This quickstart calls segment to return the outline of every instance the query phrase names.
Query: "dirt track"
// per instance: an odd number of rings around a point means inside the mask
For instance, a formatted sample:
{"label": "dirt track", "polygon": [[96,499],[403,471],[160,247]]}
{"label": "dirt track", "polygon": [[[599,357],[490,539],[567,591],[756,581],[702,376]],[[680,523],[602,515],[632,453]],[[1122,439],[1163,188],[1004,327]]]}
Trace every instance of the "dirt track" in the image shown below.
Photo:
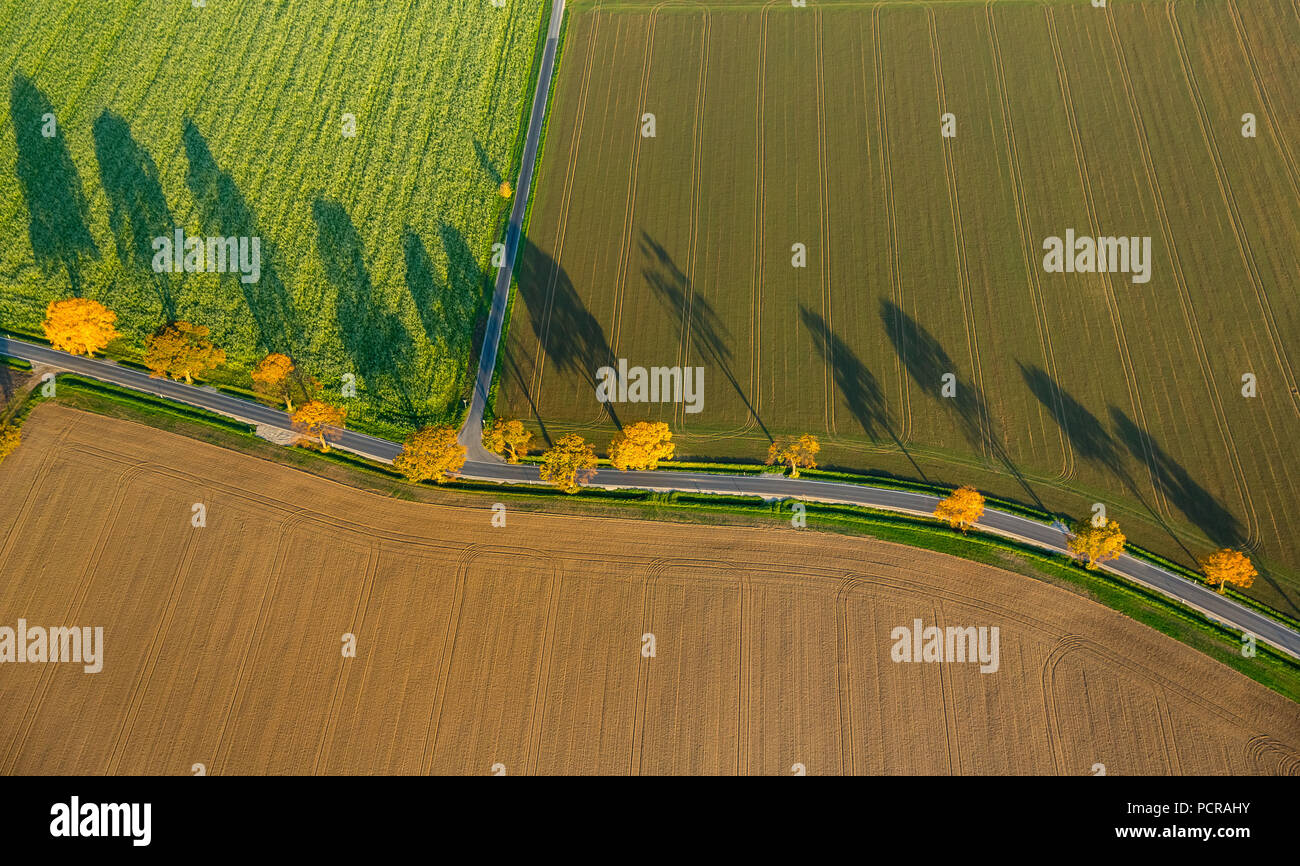
{"label": "dirt track", "polygon": [[[104,670],[92,675],[71,664],[16,664],[0,667],[0,773],[190,773],[197,762],[210,773],[492,773],[686,773],[841,773],[1088,773],[1100,762],[1108,774],[1300,772],[1300,717],[1294,704],[1170,639],[1062,590],[990,567],[890,544],[806,533],[510,512],[505,528],[493,528],[490,500],[475,508],[408,503],[364,493],[304,473],[141,426],[46,405],[27,421],[23,447],[0,466],[0,625],[104,626]],[[890,631],[919,619],[926,625],[1000,628],[998,672],[981,674],[977,665],[894,663]],[[341,657],[343,634],[356,635],[356,658]],[[191,526],[193,503],[206,506],[206,527]],[[654,634],[655,656],[641,654],[646,634]]]}

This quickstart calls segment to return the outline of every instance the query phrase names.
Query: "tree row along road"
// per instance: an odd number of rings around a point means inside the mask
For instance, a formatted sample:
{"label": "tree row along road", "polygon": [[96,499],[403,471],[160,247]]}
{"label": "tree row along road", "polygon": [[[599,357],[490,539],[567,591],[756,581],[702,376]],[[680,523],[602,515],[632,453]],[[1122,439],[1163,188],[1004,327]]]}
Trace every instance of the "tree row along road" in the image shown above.
{"label": "tree row along road", "polygon": [[[597,471],[590,485],[610,489],[637,489],[802,500],[859,506],[923,516],[931,515],[940,497],[915,492],[850,483],[790,478],[776,475],[746,476],[669,470],[625,472],[606,468]],[[290,430],[290,418],[285,412],[207,388],[164,379],[105,360],[75,356],[46,347],[0,336],[0,354],[103,381],[139,392],[201,408],[248,423]],[[1213,590],[1150,563],[1126,554],[1101,566],[1125,578],[1196,608],[1211,618],[1254,635],[1259,640],[1300,658],[1300,633]],[[1048,551],[1068,554],[1065,534],[1060,528],[1008,512],[988,508],[976,526],[982,530]],[[542,484],[537,466],[507,464],[494,457],[468,459],[459,475],[468,480],[521,484]],[[401,452],[401,444],[354,431],[338,430],[334,439],[335,446],[370,459],[389,463]],[[477,452],[486,453],[479,441]]]}
{"label": "tree row along road", "polygon": [[[481,432],[509,297],[512,275],[544,123],[564,9],[564,0],[554,0],[522,156],[515,200],[507,226],[505,267],[499,268],[469,410],[458,440],[467,448],[467,460],[459,475],[466,479],[498,483],[541,484],[537,466],[508,465],[482,447]],[[932,495],[851,483],[788,478],[774,475],[744,476],[678,471],[620,471],[608,469],[597,471],[591,485],[611,489],[641,489],[812,501],[860,506],[924,516],[932,514],[940,498]],[[45,347],[0,336],[0,353],[215,412],[244,422],[289,430],[290,417],[282,411],[206,388],[163,379],[107,361],[71,355]],[[1300,633],[1210,589],[1143,560],[1125,554],[1101,567],[1195,608],[1207,616],[1251,634],[1260,640],[1300,658]],[[987,508],[977,525],[979,529],[1048,551],[1068,554],[1065,534],[1060,528],[1018,515]],[[354,431],[338,430],[334,443],[340,448],[371,459],[389,463],[402,451],[400,444]]]}

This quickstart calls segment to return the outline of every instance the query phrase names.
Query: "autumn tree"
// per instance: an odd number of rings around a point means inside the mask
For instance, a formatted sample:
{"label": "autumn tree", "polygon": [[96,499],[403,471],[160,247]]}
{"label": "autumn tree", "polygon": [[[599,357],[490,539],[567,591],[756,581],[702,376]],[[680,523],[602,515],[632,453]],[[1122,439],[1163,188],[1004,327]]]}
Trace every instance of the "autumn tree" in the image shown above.
{"label": "autumn tree", "polygon": [[450,479],[465,464],[467,451],[457,440],[457,429],[450,426],[431,426],[420,429],[405,441],[402,452],[393,460],[393,465],[413,483],[431,480],[441,484]]}
{"label": "autumn tree", "polygon": [[1228,583],[1245,590],[1250,587],[1258,573],[1249,558],[1240,551],[1226,548],[1214,552],[1198,561],[1209,585],[1219,587],[1218,592],[1225,593]]}
{"label": "autumn tree", "polygon": [[954,490],[949,496],[939,502],[934,513],[935,517],[948,523],[954,528],[964,531],[978,521],[984,512],[985,498],[975,488],[964,486]]}
{"label": "autumn tree", "polygon": [[671,460],[675,451],[672,434],[665,422],[639,422],[625,428],[612,442],[610,448],[610,460],[613,466],[621,470],[655,470],[661,460]]}
{"label": "autumn tree", "polygon": [[227,354],[208,339],[209,329],[205,326],[179,321],[168,324],[147,340],[144,363],[154,375],[172,378],[182,378],[189,384],[193,384],[193,377],[201,375],[225,362]]}
{"label": "autumn tree", "polygon": [[0,423],[0,462],[16,449],[21,444],[21,437],[19,428],[7,423]]}
{"label": "autumn tree", "polygon": [[780,437],[771,444],[766,462],[767,466],[781,464],[789,468],[791,477],[798,478],[800,468],[816,468],[815,456],[820,452],[820,445],[817,439],[811,435],[805,434],[798,437]]}
{"label": "autumn tree", "polygon": [[503,180],[498,189],[498,193],[502,199],[511,199],[514,193],[512,186],[508,181]]}
{"label": "autumn tree", "polygon": [[504,456],[509,463],[518,463],[521,455],[526,454],[532,439],[532,435],[519,420],[507,420],[499,418],[483,433],[483,445],[489,451]]}
{"label": "autumn tree", "polygon": [[559,439],[554,446],[543,454],[543,460],[540,470],[541,478],[570,493],[576,492],[581,486],[591,480],[595,473],[597,459],[594,449],[579,434],[567,434]]}
{"label": "autumn tree", "polygon": [[284,402],[288,412],[293,413],[292,397],[290,390],[290,378],[295,368],[291,358],[280,353],[269,353],[251,373],[255,393],[276,403]]}
{"label": "autumn tree", "polygon": [[106,347],[120,333],[115,329],[116,313],[94,300],[76,297],[58,301],[52,301],[48,304],[44,327],[45,335],[53,348],[74,354],[90,356]]}
{"label": "autumn tree", "polygon": [[311,440],[318,441],[322,451],[329,452],[328,436],[336,434],[336,429],[342,426],[346,417],[346,409],[318,400],[312,400],[302,406],[290,416],[293,429],[305,435]]}
{"label": "autumn tree", "polygon": [[1126,542],[1126,538],[1115,520],[1111,519],[1099,525],[1090,520],[1082,520],[1075,524],[1068,540],[1068,548],[1075,557],[1086,560],[1086,568],[1095,569],[1100,562],[1116,558],[1123,552]]}

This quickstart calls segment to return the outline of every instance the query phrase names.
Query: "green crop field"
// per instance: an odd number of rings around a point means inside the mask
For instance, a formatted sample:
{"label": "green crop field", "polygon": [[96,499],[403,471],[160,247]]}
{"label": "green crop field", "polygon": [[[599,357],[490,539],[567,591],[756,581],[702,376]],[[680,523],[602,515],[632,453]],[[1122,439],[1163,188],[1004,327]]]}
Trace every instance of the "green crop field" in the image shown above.
{"label": "green crop field", "polygon": [[[358,398],[348,401],[354,423],[396,436],[418,424],[453,417],[461,412],[475,320],[483,310],[486,267],[509,203],[497,193],[503,178],[513,178],[545,3],[541,0],[511,0],[506,8],[461,0],[209,0],[198,9],[187,0],[26,0],[0,4],[0,63],[10,96],[0,114],[0,331],[39,335],[47,302],[80,293],[115,309],[124,337],[109,349],[117,356],[139,355],[145,337],[172,318],[207,325],[230,361],[212,380],[248,386],[247,370],[269,351],[287,352],[340,398],[346,375],[354,375]],[[241,282],[238,274],[154,272],[152,240],[178,228],[189,236],[260,237],[261,275],[256,283]],[[355,118],[355,136],[344,135],[345,114]]]}
{"label": "green crop field", "polygon": [[[821,465],[980,488],[1008,499],[1078,518],[1102,502],[1134,541],[1187,565],[1216,546],[1243,546],[1262,569],[1251,594],[1291,616],[1300,613],[1300,388],[1300,97],[1295,64],[1300,5],[1289,0],[1052,2],[719,3],[573,2],[500,371],[495,414],[525,418],[548,437],[578,430],[604,448],[618,425],[646,418],[671,422],[683,458],[764,458],[771,436],[808,432],[822,439]],[[680,403],[598,403],[596,370],[620,359],[630,366],[703,367],[705,399],[697,415]],[[1085,237],[1150,237],[1149,282],[1121,273],[1048,272],[1043,242],[1071,231]],[[941,136],[941,117],[951,113],[957,135]]]}

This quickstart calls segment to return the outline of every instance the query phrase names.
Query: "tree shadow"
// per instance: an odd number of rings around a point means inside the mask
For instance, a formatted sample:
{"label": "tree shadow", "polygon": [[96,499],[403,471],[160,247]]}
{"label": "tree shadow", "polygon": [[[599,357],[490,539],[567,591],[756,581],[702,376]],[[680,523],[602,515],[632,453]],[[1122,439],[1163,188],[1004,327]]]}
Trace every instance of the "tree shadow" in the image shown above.
{"label": "tree shadow", "polygon": [[[597,384],[596,370],[603,366],[618,366],[603,328],[582,302],[570,278],[557,261],[527,238],[523,238],[515,274],[519,295],[528,313],[533,331],[547,358],[562,372],[579,376],[594,390]],[[612,402],[602,405],[617,428],[622,426]]]}
{"label": "tree shadow", "polygon": [[1131,489],[1135,486],[1124,465],[1118,443],[1091,412],[1056,383],[1047,372],[1037,365],[1026,365],[1017,361],[1020,372],[1031,392],[1050,413],[1070,443],[1075,453],[1086,460],[1102,466],[1116,475]]}
{"label": "tree shadow", "polygon": [[[880,300],[880,317],[895,351],[909,375],[924,393],[946,405],[953,411],[961,433],[971,447],[994,460],[1015,479],[1035,506],[1045,513],[1048,509],[1004,447],[1000,433],[995,427],[981,389],[972,381],[962,381],[957,377],[956,366],[939,341],[913,318],[887,298]],[[943,375],[951,373],[956,392],[952,398],[943,396]]]}
{"label": "tree shadow", "polygon": [[866,434],[874,440],[879,440],[881,432],[890,438],[909,461],[921,480],[929,480],[897,435],[892,422],[882,388],[875,376],[841,338],[834,334],[821,316],[801,305],[800,310],[801,320],[813,339],[824,363],[830,368],[837,389],[845,399],[853,415]]}
{"label": "tree shadow", "polygon": [[415,352],[411,336],[396,314],[380,307],[373,294],[373,285],[365,264],[363,248],[354,224],[342,205],[319,197],[314,203],[312,213],[318,229],[318,250],[326,278],[334,286],[341,341],[366,387],[404,421],[415,427],[423,426],[427,414],[414,399],[408,384],[412,380]]}
{"label": "tree shadow", "polygon": [[259,345],[263,351],[281,353],[293,357],[295,348],[301,343],[302,327],[291,295],[279,277],[273,264],[277,259],[274,245],[258,231],[256,218],[230,174],[219,169],[204,137],[191,119],[185,118],[182,137],[188,161],[187,183],[206,231],[225,237],[260,237],[261,261],[260,279],[254,283],[243,283],[238,272],[229,274],[244,295],[257,331]]}
{"label": "tree shadow", "polygon": [[126,120],[105,109],[93,123],[93,136],[102,185],[108,201],[109,220],[116,242],[119,258],[124,265],[137,271],[141,279],[152,288],[158,299],[163,320],[169,323],[177,318],[170,274],[153,270],[153,239],[172,235],[176,225],[162,190],[156,165],[148,152],[134,140]]}
{"label": "tree shadow", "polygon": [[487,308],[491,282],[487,275],[481,270],[473,253],[461,232],[452,225],[440,221],[438,232],[447,261],[448,307],[455,328],[468,339],[473,332],[477,319]]}
{"label": "tree shadow", "polygon": [[[1192,479],[1184,467],[1159,446],[1149,432],[1142,429],[1120,409],[1110,405],[1109,412],[1120,439],[1135,459],[1149,466],[1155,482],[1178,510],[1218,547],[1244,548],[1248,541],[1242,524],[1218,499]],[[1283,586],[1261,569],[1258,574],[1279,596],[1287,601],[1292,611],[1300,610],[1300,602],[1289,587]],[[1196,559],[1179,539],[1179,544],[1190,559]]]}
{"label": "tree shadow", "polygon": [[54,121],[54,134],[48,138],[42,133],[47,127],[47,117],[54,118],[55,112],[47,97],[24,74],[16,73],[11,84],[11,112],[17,149],[16,172],[29,209],[29,236],[36,262],[47,272],[59,268],[66,269],[73,295],[81,295],[80,267],[83,258],[98,259],[99,252],[88,228],[88,207],[78,171],[70,155],[61,122]]}
{"label": "tree shadow", "polygon": [[732,370],[732,352],[727,344],[729,335],[721,319],[707,299],[693,292],[690,282],[665,249],[643,230],[639,243],[647,262],[641,272],[660,301],[689,332],[692,349],[720,370],[769,441],[773,438]]}
{"label": "tree shadow", "polygon": [[485,288],[487,282],[462,234],[454,227],[444,223],[438,228],[448,265],[448,278],[444,281],[439,275],[424,242],[409,225],[404,228],[401,238],[405,268],[405,279],[426,336],[430,342],[440,345],[451,355],[459,356],[468,353],[479,317],[486,305]]}
{"label": "tree shadow", "polygon": [[425,333],[430,342],[445,344],[453,328],[447,306],[446,287],[439,278],[423,241],[410,226],[405,226],[401,238],[405,268],[405,281]]}
{"label": "tree shadow", "polygon": [[476,156],[481,168],[491,179],[494,186],[499,187],[503,181],[503,177],[493,164],[490,157],[477,139],[473,139],[473,144]]}
{"label": "tree shadow", "polygon": [[1241,523],[1219,500],[1192,479],[1183,466],[1157,444],[1149,432],[1143,430],[1119,408],[1110,405],[1109,413],[1117,435],[1134,459],[1149,466],[1154,482],[1176,508],[1218,546],[1239,546],[1246,541]]}

